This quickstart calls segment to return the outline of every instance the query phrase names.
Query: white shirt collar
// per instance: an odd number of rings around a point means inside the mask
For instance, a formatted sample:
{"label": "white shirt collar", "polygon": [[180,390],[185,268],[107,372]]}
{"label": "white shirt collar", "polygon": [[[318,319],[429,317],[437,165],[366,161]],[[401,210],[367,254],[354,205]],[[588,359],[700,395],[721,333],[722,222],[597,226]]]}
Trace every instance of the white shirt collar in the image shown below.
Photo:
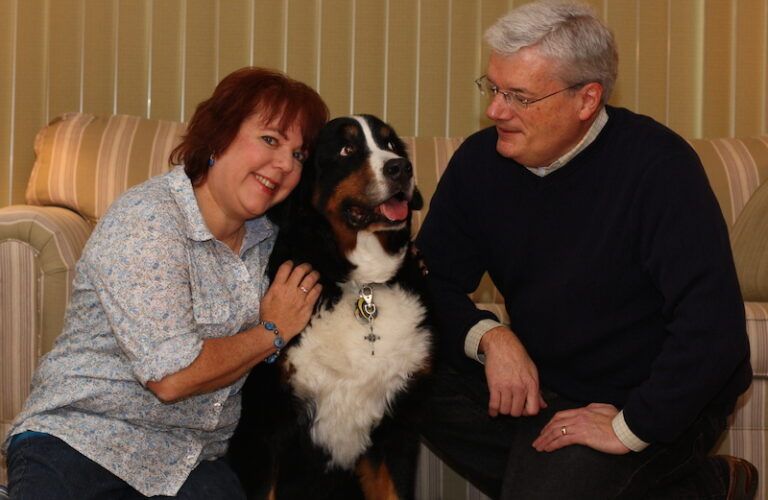
{"label": "white shirt collar", "polygon": [[537,176],[543,177],[563,166],[593,142],[597,137],[606,124],[608,119],[608,115],[604,107],[602,107],[597,117],[581,140],[569,151],[549,165],[537,168],[531,167],[525,167]]}

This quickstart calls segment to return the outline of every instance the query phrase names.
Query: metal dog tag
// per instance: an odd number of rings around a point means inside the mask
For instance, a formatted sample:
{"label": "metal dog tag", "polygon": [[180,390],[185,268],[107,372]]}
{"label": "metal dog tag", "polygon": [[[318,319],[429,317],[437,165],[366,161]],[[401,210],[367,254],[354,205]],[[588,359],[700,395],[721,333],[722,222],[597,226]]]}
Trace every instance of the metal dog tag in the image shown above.
{"label": "metal dog tag", "polygon": [[369,286],[365,286],[360,289],[360,294],[356,303],[355,315],[358,320],[365,323],[373,321],[376,317],[378,312],[376,306],[373,302],[373,295],[372,290]]}

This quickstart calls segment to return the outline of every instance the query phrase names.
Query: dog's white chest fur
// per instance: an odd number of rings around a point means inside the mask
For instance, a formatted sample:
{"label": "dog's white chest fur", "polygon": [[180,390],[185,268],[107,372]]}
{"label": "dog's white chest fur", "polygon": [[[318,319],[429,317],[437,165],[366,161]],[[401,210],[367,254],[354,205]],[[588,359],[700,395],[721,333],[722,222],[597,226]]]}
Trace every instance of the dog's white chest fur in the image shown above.
{"label": "dog's white chest fur", "polygon": [[411,375],[425,368],[430,351],[430,336],[427,330],[418,326],[424,318],[426,311],[416,296],[396,285],[373,285],[373,300],[378,310],[378,315],[373,322],[373,333],[379,337],[375,342],[375,354],[371,354],[372,344],[364,338],[370,333],[369,326],[356,319],[354,311],[360,289],[354,282],[342,285],[343,295],[339,303],[331,310],[323,311],[313,318],[311,324],[302,334],[301,343],[287,352],[287,361],[294,372],[290,378],[290,382],[297,396],[309,402],[314,408],[311,436],[314,443],[329,452],[333,464],[345,468],[352,468],[356,460],[370,444],[370,432],[380,421],[397,393],[405,387]]}

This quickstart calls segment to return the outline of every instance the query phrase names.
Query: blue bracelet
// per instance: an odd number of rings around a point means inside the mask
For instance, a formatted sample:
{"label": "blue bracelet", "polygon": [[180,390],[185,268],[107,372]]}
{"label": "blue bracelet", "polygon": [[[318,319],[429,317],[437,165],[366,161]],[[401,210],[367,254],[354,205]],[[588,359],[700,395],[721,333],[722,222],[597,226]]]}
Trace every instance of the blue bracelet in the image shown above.
{"label": "blue bracelet", "polygon": [[271,364],[275,362],[281,353],[281,349],[285,346],[285,341],[280,335],[279,331],[275,323],[268,321],[260,320],[258,324],[263,326],[268,331],[274,333],[275,337],[274,336],[273,345],[278,349],[264,360],[267,364]]}

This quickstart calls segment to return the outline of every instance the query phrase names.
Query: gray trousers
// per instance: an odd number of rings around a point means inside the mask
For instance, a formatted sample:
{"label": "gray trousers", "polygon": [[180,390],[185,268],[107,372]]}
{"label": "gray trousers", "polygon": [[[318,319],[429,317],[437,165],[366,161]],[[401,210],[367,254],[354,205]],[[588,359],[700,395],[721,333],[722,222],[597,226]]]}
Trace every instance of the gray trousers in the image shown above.
{"label": "gray trousers", "polygon": [[573,499],[630,498],[725,498],[727,486],[706,457],[725,428],[725,416],[703,415],[674,443],[667,445],[653,444],[640,453],[633,452],[623,455],[612,455],[596,451],[584,446],[574,445],[552,452],[538,452],[531,445],[541,430],[557,411],[585,406],[586,403],[570,401],[546,390],[541,391],[549,407],[532,417],[489,416],[487,411],[489,396],[483,370],[480,366],[476,373],[459,373],[450,369],[442,369],[436,373],[433,391],[427,404],[427,414],[421,430],[423,438],[436,455],[491,498],[514,499]]}

